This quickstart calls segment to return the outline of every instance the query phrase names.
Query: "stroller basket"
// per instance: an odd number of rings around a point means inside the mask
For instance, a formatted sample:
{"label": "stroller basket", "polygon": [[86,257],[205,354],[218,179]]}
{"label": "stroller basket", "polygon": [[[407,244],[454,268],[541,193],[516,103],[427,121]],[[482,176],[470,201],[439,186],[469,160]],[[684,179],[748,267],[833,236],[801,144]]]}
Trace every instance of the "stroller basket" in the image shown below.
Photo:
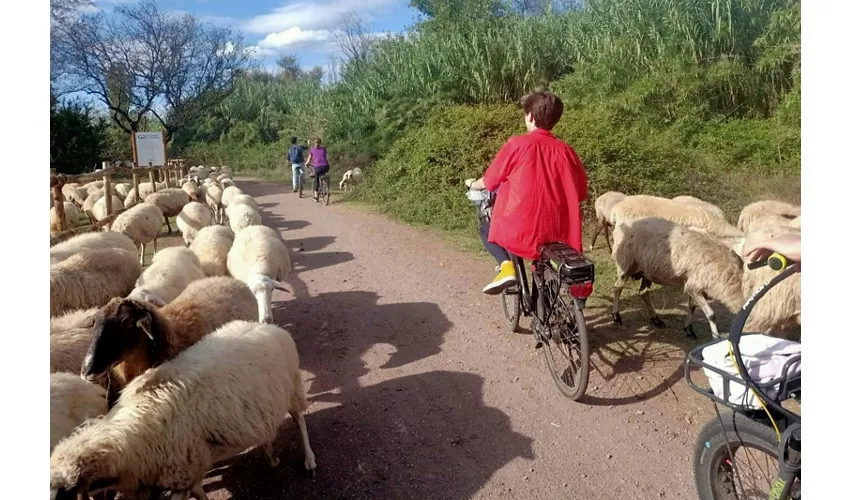
{"label": "stroller basket", "polygon": [[[688,383],[694,390],[714,401],[737,411],[743,412],[762,409],[749,386],[745,392],[743,388],[748,384],[739,376],[728,372],[706,362],[703,357],[703,348],[727,341],[726,339],[719,339],[696,347],[688,354],[685,365],[685,376]],[[797,354],[789,357],[784,363],[778,376],[764,382],[756,383],[759,389],[766,394],[771,395],[773,402],[778,404],[790,398],[799,398],[801,389],[801,373],[791,373],[791,366],[801,361],[801,355]],[[710,380],[722,380],[722,393],[718,395],[710,386],[706,388],[698,385],[691,379],[692,365],[703,370]]]}

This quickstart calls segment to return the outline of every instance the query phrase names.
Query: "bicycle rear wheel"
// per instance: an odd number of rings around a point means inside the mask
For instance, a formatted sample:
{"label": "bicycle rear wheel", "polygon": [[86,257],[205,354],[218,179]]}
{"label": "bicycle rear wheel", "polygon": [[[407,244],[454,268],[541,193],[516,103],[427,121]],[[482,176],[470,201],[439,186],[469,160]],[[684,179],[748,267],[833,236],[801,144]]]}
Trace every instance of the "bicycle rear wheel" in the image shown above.
{"label": "bicycle rear wheel", "polygon": [[[693,472],[700,500],[768,499],[771,485],[778,469],[778,443],[776,434],[773,428],[750,418],[740,413],[723,411],[720,419],[715,417],[704,425],[696,441],[693,459]],[[800,482],[798,478],[793,486],[791,498],[800,498]]]}
{"label": "bicycle rear wheel", "polygon": [[518,285],[515,285],[503,291],[500,295],[504,313],[505,321],[510,331],[514,333],[518,331],[519,320],[520,316],[520,303],[521,297]]}
{"label": "bicycle rear wheel", "polygon": [[302,171],[298,178],[298,191],[299,199],[302,198],[303,189],[304,179],[305,172]]}
{"label": "bicycle rear wheel", "polygon": [[330,193],[329,184],[327,177],[325,176],[320,180],[319,193],[319,197],[322,204],[326,206],[329,204]]}
{"label": "bicycle rear wheel", "polygon": [[[547,267],[544,269],[543,284],[549,290],[541,292],[541,301],[544,296],[550,297],[548,303],[556,309],[550,313],[549,324],[541,326],[546,334],[542,336],[544,355],[547,367],[559,391],[568,398],[575,401],[579,400],[586,392],[589,376],[589,344],[584,314],[577,306],[574,300],[567,295],[567,300],[564,300],[564,295],[553,297],[558,287],[559,278],[554,271]],[[561,285],[561,293],[568,287]]]}

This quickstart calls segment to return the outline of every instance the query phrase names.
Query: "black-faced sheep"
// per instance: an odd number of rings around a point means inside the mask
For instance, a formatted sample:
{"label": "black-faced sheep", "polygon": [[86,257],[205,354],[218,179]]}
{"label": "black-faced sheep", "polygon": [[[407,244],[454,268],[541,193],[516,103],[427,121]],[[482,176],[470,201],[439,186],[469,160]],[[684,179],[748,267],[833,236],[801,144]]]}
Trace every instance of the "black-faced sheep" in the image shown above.
{"label": "black-faced sheep", "polygon": [[123,298],[114,298],[97,313],[91,346],[83,364],[81,375],[88,380],[98,380],[107,374],[109,379],[110,403],[127,383],[147,369],[173,357],[178,353],[225,323],[235,320],[254,320],[257,316],[256,301],[248,287],[236,279],[228,277],[209,277],[190,283],[177,298],[160,309],[149,303]]}
{"label": "black-faced sheep", "polygon": [[263,446],[273,467],[280,463],[273,443],[288,414],[296,421],[301,434],[307,471],[316,471],[316,459],[310,446],[304,414],[307,406],[296,345],[288,332],[274,325],[234,321],[220,328],[168,361],[142,374],[126,387],[117,403],[107,415],[83,427],[57,445],[50,457],[51,498],[85,497],[96,486],[115,485],[122,494],[133,496],[164,488],[185,499],[190,493],[202,500],[207,498],[200,483],[216,461],[223,460],[253,446]]}

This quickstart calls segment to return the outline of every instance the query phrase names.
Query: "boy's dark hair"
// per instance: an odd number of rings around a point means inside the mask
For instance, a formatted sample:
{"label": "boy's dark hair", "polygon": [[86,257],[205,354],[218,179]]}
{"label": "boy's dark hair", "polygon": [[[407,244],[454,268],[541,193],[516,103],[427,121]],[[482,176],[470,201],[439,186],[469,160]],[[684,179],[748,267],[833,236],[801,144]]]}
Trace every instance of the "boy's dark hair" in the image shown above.
{"label": "boy's dark hair", "polygon": [[564,107],[562,102],[558,96],[551,92],[545,91],[543,92],[536,92],[526,96],[521,100],[521,105],[525,113],[530,113],[534,119],[535,126],[540,129],[551,130],[556,125],[562,116]]}
{"label": "boy's dark hair", "polygon": [[297,144],[297,138],[296,136],[292,136],[291,138],[291,142],[293,145]]}

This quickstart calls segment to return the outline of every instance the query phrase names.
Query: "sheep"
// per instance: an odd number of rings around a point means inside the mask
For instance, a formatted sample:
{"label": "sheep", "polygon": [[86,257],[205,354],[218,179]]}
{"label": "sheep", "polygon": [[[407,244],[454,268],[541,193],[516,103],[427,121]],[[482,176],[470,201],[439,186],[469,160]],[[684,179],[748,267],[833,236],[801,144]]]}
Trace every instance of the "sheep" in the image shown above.
{"label": "sheep", "polygon": [[197,234],[190,247],[197,255],[206,276],[224,276],[228,274],[227,269],[227,257],[234,240],[234,233],[229,227],[216,225],[203,228]]}
{"label": "sheep", "polygon": [[230,200],[230,206],[242,203],[247,205],[251,207],[255,210],[259,212],[259,206],[253,197],[249,195],[245,194],[241,194],[234,197]]}
{"label": "sheep", "polygon": [[255,225],[244,228],[236,234],[231,248],[227,256],[227,269],[230,275],[246,284],[256,297],[260,322],[272,323],[271,296],[274,289],[288,291],[281,282],[287,279],[291,270],[290,257],[284,244],[276,230],[262,225]]}
{"label": "sheep", "polygon": [[103,189],[104,182],[102,181],[96,181],[90,182],[80,187],[86,190],[89,195],[99,190]]}
{"label": "sheep", "polygon": [[747,232],[749,224],[754,220],[766,214],[773,214],[783,216],[788,219],[792,219],[801,215],[801,211],[800,207],[785,202],[773,200],[764,200],[749,204],[743,208],[739,216],[737,224],[737,228],[743,232]]}
{"label": "sheep", "polygon": [[96,190],[88,195],[84,201],[82,208],[83,212],[90,212],[97,201],[104,196],[103,190]]}
{"label": "sheep", "polygon": [[192,180],[188,180],[187,182],[183,183],[181,187],[189,196],[192,201],[202,202],[206,201],[201,198],[202,194],[200,189],[196,181]]}
{"label": "sheep", "polygon": [[106,196],[102,196],[94,205],[91,210],[91,214],[96,221],[101,221],[109,215],[123,209],[124,207],[122,202],[118,196],[112,195],[112,212],[107,214],[106,203]]}
{"label": "sheep", "polygon": [[140,247],[140,264],[144,266],[145,245],[149,242],[153,241],[153,250],[155,255],[157,250],[156,246],[159,233],[161,229],[162,221],[164,217],[161,209],[152,203],[143,202],[135,205],[130,208],[116,217],[111,226],[111,231],[123,233],[131,239],[135,245]]}
{"label": "sheep", "polygon": [[207,178],[211,171],[203,166],[194,166],[189,168],[189,173],[191,174],[199,180],[203,180]]}
{"label": "sheep", "polygon": [[661,218],[688,228],[695,231],[710,235],[735,250],[745,234],[701,204],[692,204],[677,202],[665,198],[643,195],[626,196],[611,209],[611,224],[616,227],[620,223],[643,218]]}
{"label": "sheep", "polygon": [[[65,201],[63,202],[64,214],[64,220],[66,228],[75,228],[79,220],[79,214],[77,208],[73,203]],[[51,235],[62,230],[57,210],[56,210],[55,206],[50,209],[50,231]]]}
{"label": "sheep", "polygon": [[119,183],[114,185],[113,191],[118,197],[122,199],[122,202],[124,202],[131,191],[133,191],[133,184],[127,183]]}
{"label": "sheep", "polygon": [[103,248],[114,248],[121,249],[133,252],[137,250],[135,245],[132,240],[122,233],[108,232],[98,232],[81,234],[73,237],[50,248],[50,263],[52,264],[61,261],[74,254],[84,249]]}
{"label": "sheep", "polygon": [[79,426],[88,419],[97,417],[106,413],[107,409],[106,398],[106,390],[101,386],[84,381],[76,373],[51,373],[50,378],[50,448],[52,452],[58,442],[69,435]]}
{"label": "sheep", "polygon": [[358,167],[354,168],[345,172],[339,186],[341,190],[347,191],[349,186],[353,184],[359,183],[362,176],[362,170]]}
{"label": "sheep", "polygon": [[799,217],[793,219],[782,215],[769,213],[765,213],[760,216],[750,219],[748,223],[746,232],[748,235],[753,232],[769,227],[778,226],[785,226],[795,228],[799,228]]}
{"label": "sheep", "polygon": [[125,205],[129,206],[140,201],[141,200],[145,200],[146,197],[154,192],[153,186],[149,181],[144,183],[140,183],[138,187],[139,193],[139,197],[136,197],[135,193],[135,189],[131,189],[127,195],[124,201]]}
{"label": "sheep", "polygon": [[705,208],[714,214],[721,219],[726,220],[725,212],[719,207],[713,204],[707,202],[698,198],[691,196],[684,195],[682,196],[674,197],[671,201],[682,203],[694,205],[701,206]]}
{"label": "sheep", "polygon": [[76,374],[80,373],[84,359],[90,347],[95,318],[99,308],[92,308],[73,311],[64,315],[51,318],[50,325],[50,372],[70,372]]}
{"label": "sheep", "polygon": [[177,217],[177,226],[181,233],[185,244],[189,246],[202,228],[213,225],[212,215],[206,206],[198,202],[193,201],[185,205]]}
{"label": "sheep", "polygon": [[222,206],[226,208],[228,207],[232,198],[238,195],[244,194],[242,190],[234,185],[229,187],[224,188],[221,199]]}
{"label": "sheep", "polygon": [[133,285],[141,272],[141,266],[135,259],[134,252],[111,248],[83,250],[57,263],[50,266],[50,315],[55,316],[71,310],[99,306],[104,304],[114,297],[123,297],[133,289]]}
{"label": "sheep", "polygon": [[300,432],[306,469],[315,474],[316,456],[311,448],[304,414],[307,404],[297,348],[290,334],[278,326],[233,320],[165,363],[142,374],[124,389],[117,403],[107,415],[86,425],[57,445],[50,457],[50,478],[51,498],[86,497],[95,484],[114,484],[123,495],[143,495],[153,490],[172,490],[172,498],[185,499],[190,495],[207,500],[201,482],[215,462],[226,459],[252,446],[263,446],[271,467],[280,463],[274,441],[288,414],[297,424]]}
{"label": "sheep", "polygon": [[148,369],[174,357],[178,353],[222,325],[233,320],[257,320],[256,302],[249,288],[241,282],[231,277],[207,277],[190,283],[175,299],[160,309],[149,303],[126,298],[114,298],[101,308],[96,317],[91,344],[80,373],[86,380],[93,381],[106,377],[108,381],[110,406],[122,388],[134,378]]}
{"label": "sheep", "polygon": [[64,184],[61,191],[65,199],[74,203],[78,207],[82,207],[88,194],[87,190],[81,188],[77,183]]}
{"label": "sheep", "polygon": [[222,196],[223,192],[220,186],[213,182],[209,184],[205,184],[201,189],[204,195],[206,204],[213,212],[214,218],[217,223],[222,223],[224,219],[224,214],[222,202]]}
{"label": "sheep", "polygon": [[[613,294],[613,316],[616,323],[623,324],[619,312],[619,298],[623,287],[630,278],[641,279],[640,294],[655,326],[665,326],[653,308],[648,295],[651,284],[682,287],[688,296],[688,304],[685,331],[688,337],[695,337],[691,324],[694,310],[698,306],[706,315],[714,338],[720,337],[708,299],[718,300],[732,311],[737,311],[755,290],[770,279],[763,274],[764,270],[749,271],[739,255],[712,237],[659,218],[646,218],[619,224],[615,227],[613,255],[618,275]],[[749,331],[767,331],[786,326],[793,319],[799,320],[799,284],[795,294],[793,290],[774,295],[773,301],[753,310],[745,326]],[[781,227],[774,231],[793,231],[793,228]]]}
{"label": "sheep", "polygon": [[595,231],[591,240],[589,249],[592,250],[595,244],[597,238],[600,232],[604,231],[604,236],[610,250],[611,244],[609,236],[611,225],[610,223],[611,211],[617,203],[626,197],[624,193],[613,191],[608,191],[599,196],[596,200],[594,205],[596,216],[596,224]]}
{"label": "sheep", "polygon": [[230,207],[225,211],[231,228],[235,234],[247,227],[254,225],[262,225],[262,220],[257,210],[254,210],[251,206],[244,204],[238,204]]}
{"label": "sheep", "polygon": [[153,257],[151,265],[143,271],[135,284],[135,288],[128,294],[127,298],[150,303],[158,307],[164,306],[172,301],[192,282],[204,278],[205,274],[197,256],[192,250],[182,247],[171,247],[162,250]]}
{"label": "sheep", "polygon": [[617,269],[617,279],[614,287],[612,312],[615,323],[622,324],[622,319],[619,313],[619,300],[622,289],[629,279],[641,279],[639,293],[650,316],[650,321],[655,327],[665,327],[650,302],[649,287],[654,283],[664,286],[682,287],[688,296],[687,315],[684,328],[688,337],[695,338],[692,323],[693,312],[697,306],[703,311],[709,323],[713,337],[719,338],[714,313],[708,303],[708,299],[718,300],[732,310],[737,310],[743,303],[741,295],[743,261],[730,249],[708,236],[661,218],[652,217],[618,223],[613,232],[614,245],[611,253]]}
{"label": "sheep", "polygon": [[187,205],[191,200],[186,192],[181,189],[173,188],[168,188],[148,195],[145,199],[145,201],[156,205],[162,210],[168,230],[168,235],[173,232],[168,218],[179,215],[185,205]]}
{"label": "sheep", "polygon": [[229,177],[225,177],[223,173],[222,175],[218,176],[218,183],[221,184],[222,189],[226,189],[230,187],[236,187],[236,183]]}

